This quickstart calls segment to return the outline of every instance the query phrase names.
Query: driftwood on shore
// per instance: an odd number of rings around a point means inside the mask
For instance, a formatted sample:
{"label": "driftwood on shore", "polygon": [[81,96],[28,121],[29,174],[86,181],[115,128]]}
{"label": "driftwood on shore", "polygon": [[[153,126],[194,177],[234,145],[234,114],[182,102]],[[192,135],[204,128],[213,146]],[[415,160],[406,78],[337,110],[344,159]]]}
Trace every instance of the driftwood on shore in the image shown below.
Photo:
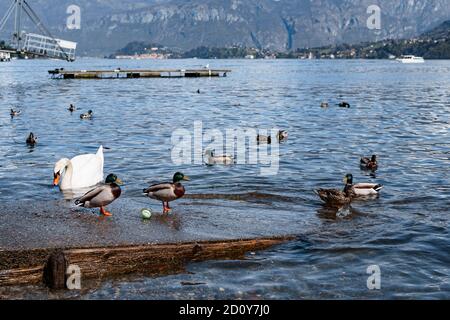
{"label": "driftwood on shore", "polygon": [[148,275],[165,274],[182,270],[188,262],[222,259],[242,259],[246,252],[262,250],[292,239],[291,237],[273,237],[266,238],[235,240],[210,241],[160,244],[138,245],[96,248],[87,248],[58,250],[28,250],[4,251],[0,252],[0,257],[6,258],[0,266],[0,286],[13,285],[40,284],[44,282],[44,269],[47,286],[61,288],[61,281],[65,276],[65,266],[74,264],[80,268],[82,279],[102,279],[119,275],[136,273]]}

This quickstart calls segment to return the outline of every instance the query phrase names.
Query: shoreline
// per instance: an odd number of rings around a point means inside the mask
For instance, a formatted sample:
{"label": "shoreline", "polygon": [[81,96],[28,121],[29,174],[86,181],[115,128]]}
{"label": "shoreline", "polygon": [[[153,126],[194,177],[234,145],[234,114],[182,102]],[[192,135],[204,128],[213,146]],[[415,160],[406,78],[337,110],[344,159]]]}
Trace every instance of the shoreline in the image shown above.
{"label": "shoreline", "polygon": [[38,201],[30,201],[18,203],[5,203],[0,216],[0,286],[43,284],[44,267],[52,254],[62,252],[69,264],[74,264],[80,267],[83,279],[94,279],[101,280],[126,274],[136,274],[161,275],[182,270],[187,263],[209,260],[224,259],[243,259],[246,253],[265,249],[295,239],[294,230],[288,231],[282,223],[277,227],[272,224],[258,224],[253,213],[253,219],[243,211],[237,218],[227,222],[227,214],[221,219],[220,209],[206,215],[199,210],[192,210],[188,204],[179,203],[172,213],[167,216],[154,212],[151,220],[143,220],[138,214],[142,204],[134,199],[123,199],[110,207],[114,215],[110,218],[101,217],[95,210],[74,208],[70,201],[61,200],[48,202]]}

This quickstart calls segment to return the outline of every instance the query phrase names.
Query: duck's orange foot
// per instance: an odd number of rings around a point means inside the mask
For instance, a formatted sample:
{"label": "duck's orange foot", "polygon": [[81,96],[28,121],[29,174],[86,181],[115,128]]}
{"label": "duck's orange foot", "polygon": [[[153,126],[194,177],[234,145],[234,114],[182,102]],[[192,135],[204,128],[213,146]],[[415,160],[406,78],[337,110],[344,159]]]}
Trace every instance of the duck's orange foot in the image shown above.
{"label": "duck's orange foot", "polygon": [[111,216],[113,215],[102,207],[100,209],[100,213],[104,216]]}
{"label": "duck's orange foot", "polygon": [[163,213],[165,214],[171,212],[171,208],[165,207],[163,209]]}

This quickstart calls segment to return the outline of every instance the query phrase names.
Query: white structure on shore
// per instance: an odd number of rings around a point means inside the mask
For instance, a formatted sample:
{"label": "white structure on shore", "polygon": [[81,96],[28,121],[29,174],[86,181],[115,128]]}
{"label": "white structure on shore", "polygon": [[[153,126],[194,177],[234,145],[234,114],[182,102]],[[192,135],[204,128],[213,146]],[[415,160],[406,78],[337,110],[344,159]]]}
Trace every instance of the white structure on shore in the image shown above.
{"label": "white structure on shore", "polygon": [[25,39],[22,50],[28,53],[34,54],[51,58],[64,59],[71,61],[75,61],[75,52],[78,43],[54,38],[31,33],[25,33]]}
{"label": "white structure on shore", "polygon": [[0,50],[0,62],[6,62],[11,60],[11,55],[10,51],[4,51]]}

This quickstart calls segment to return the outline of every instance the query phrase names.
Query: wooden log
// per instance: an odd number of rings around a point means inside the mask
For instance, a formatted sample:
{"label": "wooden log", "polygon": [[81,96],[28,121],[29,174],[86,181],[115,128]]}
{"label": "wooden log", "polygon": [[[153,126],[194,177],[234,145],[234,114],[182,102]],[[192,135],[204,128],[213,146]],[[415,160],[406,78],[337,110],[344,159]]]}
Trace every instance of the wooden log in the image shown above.
{"label": "wooden log", "polygon": [[[0,271],[0,286],[9,285],[36,284],[49,277],[54,279],[50,281],[44,281],[56,288],[65,285],[64,277],[68,265],[77,265],[80,269],[82,279],[102,279],[119,275],[135,273],[149,275],[157,275],[178,272],[184,269],[185,263],[219,259],[242,259],[247,252],[266,249],[270,247],[292,239],[292,237],[276,237],[274,238],[265,238],[241,240],[233,240],[211,241],[181,243],[159,244],[95,248],[67,249],[60,251],[47,261],[45,269],[43,265],[31,265],[13,269]],[[35,264],[38,259],[31,259]]]}
{"label": "wooden log", "polygon": [[43,270],[43,278],[44,282],[49,288],[54,289],[64,289],[66,286],[66,272],[68,264],[64,253],[62,250],[58,250],[51,254]]}
{"label": "wooden log", "polygon": [[26,285],[42,283],[43,279],[43,266],[35,266],[37,267],[20,268],[8,270],[0,270],[0,286]]}

